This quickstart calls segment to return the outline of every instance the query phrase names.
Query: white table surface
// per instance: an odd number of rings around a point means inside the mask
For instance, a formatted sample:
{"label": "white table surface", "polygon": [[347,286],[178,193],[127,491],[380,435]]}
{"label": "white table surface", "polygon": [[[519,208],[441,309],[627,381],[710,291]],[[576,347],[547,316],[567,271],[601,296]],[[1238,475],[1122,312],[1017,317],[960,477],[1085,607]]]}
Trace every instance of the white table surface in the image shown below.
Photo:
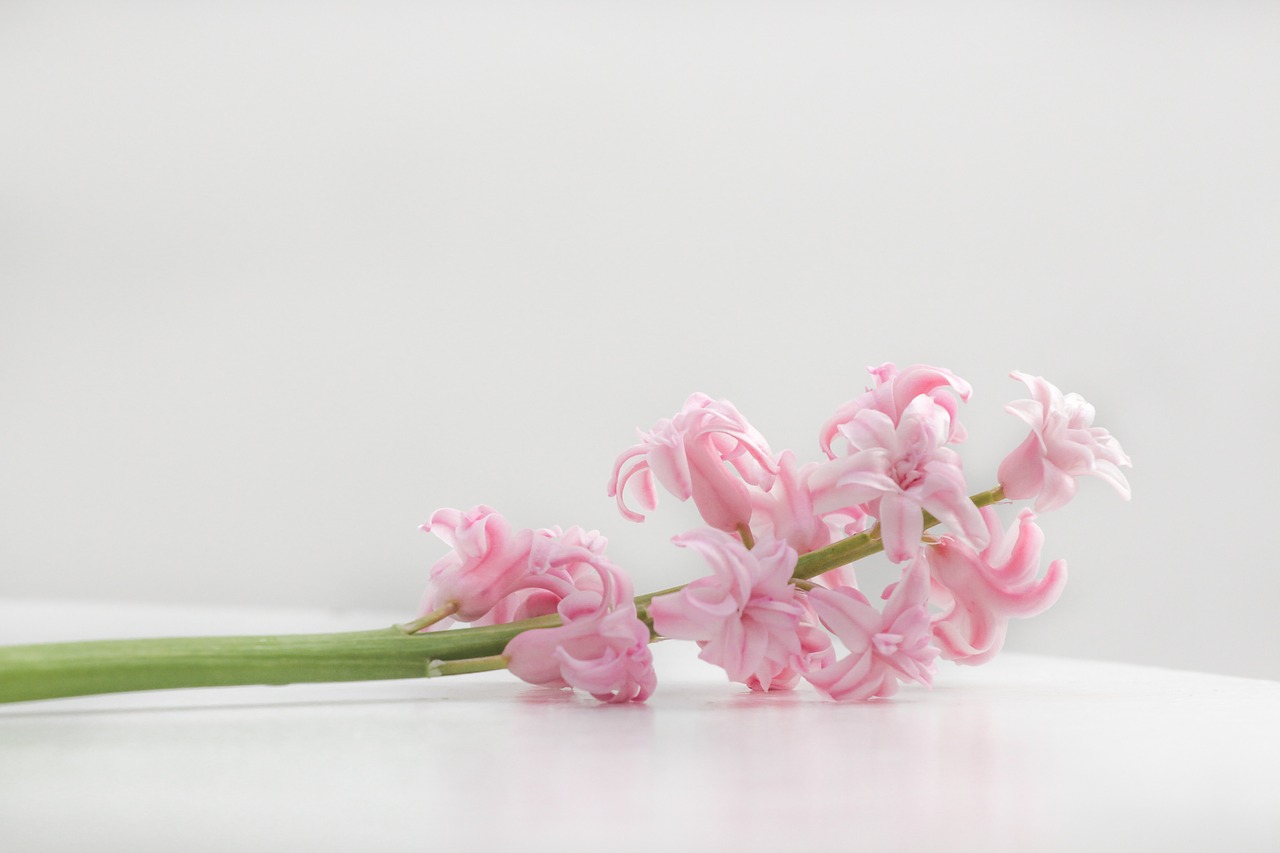
{"label": "white table surface", "polygon": [[[1008,654],[981,668],[943,667],[934,690],[905,689],[890,703],[841,706],[804,689],[785,695],[752,696],[700,661],[689,643],[661,643],[654,648],[661,684],[644,706],[600,706],[588,698],[527,686],[503,672],[436,680],[167,691],[0,706],[0,850],[22,850],[885,850],[1280,850],[1280,683],[1124,665]],[[0,643],[130,636],[344,630],[389,625],[397,614],[75,604],[0,600]]]}

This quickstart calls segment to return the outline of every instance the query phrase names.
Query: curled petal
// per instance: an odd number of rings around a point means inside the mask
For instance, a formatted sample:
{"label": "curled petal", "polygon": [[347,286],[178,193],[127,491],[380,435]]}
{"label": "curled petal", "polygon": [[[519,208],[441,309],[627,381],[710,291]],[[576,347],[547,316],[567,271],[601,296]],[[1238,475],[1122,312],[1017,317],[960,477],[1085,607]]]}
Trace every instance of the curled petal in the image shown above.
{"label": "curled petal", "polygon": [[933,582],[944,594],[940,597],[947,605],[946,611],[934,619],[933,630],[945,657],[966,664],[980,664],[992,658],[1002,648],[1009,619],[1036,615],[1051,606],[1058,598],[1066,581],[1066,563],[1060,560],[1051,563],[1043,578],[1037,578],[1043,537],[1031,510],[1023,510],[1018,517],[1013,539],[1004,535],[994,509],[987,507],[982,512],[992,532],[992,543],[980,553],[952,537],[944,537],[938,545],[928,550],[927,558]]}
{"label": "curled petal", "polygon": [[639,431],[640,442],[618,456],[608,487],[608,494],[617,498],[620,512],[631,521],[643,520],[643,516],[626,505],[623,494],[628,480],[636,476],[642,508],[652,509],[657,502],[653,489],[653,478],[680,501],[692,499],[709,525],[730,532],[751,521],[751,488],[767,491],[772,485],[778,466],[762,437],[729,402],[694,393],[674,418],[659,420],[650,432]]}
{"label": "curled petal", "polygon": [[[625,500],[626,489],[633,477],[637,478],[636,483],[636,493],[640,506],[647,511],[652,511],[656,506],[656,495],[653,474],[644,458],[636,459],[645,455],[644,447],[634,447],[619,456],[607,489],[608,496],[615,497],[620,513],[630,521],[640,522],[644,520],[644,515],[636,512],[628,507]],[[627,462],[631,464],[624,469]]]}

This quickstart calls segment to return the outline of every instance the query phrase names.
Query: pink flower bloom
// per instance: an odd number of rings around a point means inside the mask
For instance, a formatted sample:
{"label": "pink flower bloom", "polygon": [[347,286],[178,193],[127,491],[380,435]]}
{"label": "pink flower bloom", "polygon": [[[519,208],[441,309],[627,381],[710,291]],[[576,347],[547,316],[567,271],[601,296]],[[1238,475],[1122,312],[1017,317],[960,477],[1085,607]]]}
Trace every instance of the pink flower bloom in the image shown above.
{"label": "pink flower bloom", "polygon": [[749,522],[751,511],[747,485],[768,489],[777,466],[763,438],[728,401],[716,401],[698,392],[689,397],[682,410],[672,419],[661,419],[650,432],[639,431],[640,443],[623,452],[617,459],[608,488],[608,495],[616,498],[620,512],[631,521],[643,521],[644,516],[627,507],[624,496],[627,485],[635,477],[636,493],[640,506],[649,511],[656,507],[655,477],[672,494],[682,501],[692,498],[705,521],[713,527],[731,532]]}
{"label": "pink flower bloom", "polygon": [[530,571],[511,592],[501,598],[487,614],[471,623],[477,626],[501,624],[553,614],[563,599],[580,590],[587,589],[602,590],[600,578],[593,565],[595,557],[603,557],[608,540],[596,531],[587,531],[575,525],[564,532],[558,527],[534,531],[529,562]]}
{"label": "pink flower bloom", "polygon": [[504,651],[511,672],[527,682],[547,687],[573,687],[583,690],[602,702],[644,701],[655,689],[656,679],[648,646],[650,631],[639,619],[633,602],[631,585],[623,573],[605,559],[586,550],[580,550],[578,554],[559,558],[584,562],[593,568],[600,581],[599,589],[582,588],[563,598],[557,609],[564,623],[558,627],[523,631],[510,641]]}
{"label": "pink flower bloom", "polygon": [[945,369],[928,365],[912,365],[900,371],[891,362],[867,369],[875,379],[875,385],[854,400],[843,405],[822,427],[819,437],[820,448],[832,459],[837,455],[832,448],[832,442],[841,432],[841,427],[852,422],[859,412],[869,410],[882,412],[896,426],[909,405],[917,396],[926,395],[949,414],[948,442],[959,442],[965,439],[966,433],[959,421],[956,400],[947,390],[952,391],[966,402],[971,394],[971,385]]}
{"label": "pink flower bloom", "polygon": [[1078,476],[1091,475],[1106,481],[1127,501],[1130,496],[1130,487],[1119,467],[1131,467],[1131,462],[1118,443],[1106,430],[1092,426],[1095,408],[1077,394],[1065,394],[1044,379],[1013,371],[1010,376],[1027,384],[1033,399],[1020,399],[1008,405],[1005,409],[1028,423],[1032,430],[1024,442],[1001,463],[997,474],[1006,496],[1013,499],[1036,499],[1035,510],[1044,512],[1064,506],[1076,494]]}
{"label": "pink flower bloom", "polygon": [[981,510],[991,533],[991,544],[980,553],[949,536],[928,551],[927,559],[938,596],[948,609],[934,620],[933,632],[942,649],[942,656],[963,664],[980,664],[992,658],[1003,645],[1009,619],[1028,617],[1042,612],[1057,600],[1066,582],[1066,564],[1063,560],[1052,561],[1043,579],[1036,580],[1044,534],[1034,522],[1035,514],[1026,508],[1018,516],[1016,534],[1007,538],[994,509],[987,507]]}
{"label": "pink flower bloom", "polygon": [[826,547],[832,540],[832,531],[814,510],[813,497],[807,481],[809,473],[818,466],[811,464],[798,467],[793,451],[785,450],[778,457],[778,475],[769,491],[756,491],[751,494],[752,511],[751,528],[755,535],[785,541],[800,554]]}
{"label": "pink flower bloom", "polygon": [[491,507],[480,505],[464,513],[455,509],[439,509],[421,529],[435,534],[454,549],[434,565],[430,572],[429,588],[423,603],[424,612],[449,603],[457,606],[456,619],[467,622],[480,618],[502,598],[516,588],[529,572],[529,560],[533,535],[531,530],[513,531],[507,521]]}
{"label": "pink flower bloom", "polygon": [[799,624],[797,638],[800,644],[800,653],[788,665],[774,671],[769,679],[763,679],[757,674],[750,675],[744,682],[749,689],[758,692],[767,692],[771,690],[790,690],[797,686],[803,674],[834,662],[836,655],[829,635],[819,626],[817,616],[808,605],[803,593],[797,592],[797,600],[806,608]]}
{"label": "pink flower bloom", "polygon": [[[750,528],[756,539],[778,539],[784,541],[802,555],[824,548],[838,540],[865,532],[873,525],[874,520],[863,506],[850,506],[819,513],[815,508],[813,491],[809,484],[809,477],[820,466],[813,462],[797,468],[792,451],[787,450],[779,456],[779,472],[771,489],[766,493],[752,494],[753,512]],[[853,566],[849,564],[827,571],[811,580],[823,586],[844,585],[856,586]]]}
{"label": "pink flower bloom", "polygon": [[829,640],[812,626],[801,627],[807,611],[790,580],[798,554],[782,540],[760,539],[750,551],[731,534],[704,528],[673,539],[681,547],[691,547],[707,560],[715,574],[696,580],[679,592],[654,598],[648,608],[657,632],[665,637],[694,640],[701,646],[700,658],[724,668],[730,679],[763,691],[795,684],[795,675],[826,659],[830,646]]}
{"label": "pink flower bloom", "polygon": [[933,646],[927,605],[929,584],[928,572],[923,558],[918,558],[907,567],[900,582],[895,584],[882,613],[877,611],[861,592],[847,587],[832,589],[814,588],[808,595],[811,604],[824,625],[838,637],[849,651],[847,656],[804,676],[821,692],[836,700],[863,701],[876,697],[888,697],[895,693],[900,679],[930,685],[936,666],[937,648]]}
{"label": "pink flower bloom", "polygon": [[818,512],[870,502],[870,512],[878,518],[887,556],[895,563],[912,559],[918,551],[924,528],[922,510],[927,510],[978,548],[987,545],[988,532],[980,514],[968,496],[961,461],[957,454],[945,446],[950,429],[951,418],[946,408],[923,394],[909,404],[896,425],[886,413],[866,408],[838,428],[848,442],[851,454],[825,462],[809,476],[809,483]]}

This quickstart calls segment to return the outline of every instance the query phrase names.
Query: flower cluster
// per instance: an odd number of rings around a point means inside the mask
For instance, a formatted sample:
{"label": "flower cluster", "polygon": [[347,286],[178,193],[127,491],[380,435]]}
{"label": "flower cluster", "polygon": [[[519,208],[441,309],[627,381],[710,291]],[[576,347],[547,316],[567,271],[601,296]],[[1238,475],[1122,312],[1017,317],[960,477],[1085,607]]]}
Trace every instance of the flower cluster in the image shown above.
{"label": "flower cluster", "polygon": [[438,510],[423,528],[437,535],[454,548],[431,569],[431,581],[421,608],[427,628],[441,626],[446,616],[475,625],[493,625],[557,614],[562,624],[554,628],[522,632],[509,643],[504,653],[511,672],[534,684],[559,687],[577,686],[604,702],[644,701],[656,685],[649,648],[650,630],[637,616],[630,579],[603,555],[608,541],[597,533],[576,527],[568,529],[515,530],[494,510],[482,504],[464,513],[453,509]]}
{"label": "flower cluster", "polygon": [[[1007,532],[991,504],[1010,499],[1029,499],[1040,513],[1061,507],[1075,495],[1079,476],[1101,477],[1128,499],[1127,457],[1111,434],[1092,425],[1095,410],[1076,394],[1064,394],[1044,379],[1013,372],[1033,396],[1006,407],[1032,430],[999,467],[999,487],[972,496],[956,446],[967,437],[959,413],[972,394],[969,383],[941,367],[883,365],[870,369],[873,385],[837,410],[818,432],[822,460],[802,464],[789,449],[777,455],[731,403],[694,393],[674,417],[660,420],[618,457],[607,490],[626,519],[640,521],[657,506],[657,487],[695,506],[707,526],[676,537],[675,544],[695,551],[708,563],[712,574],[636,606],[627,577],[604,556],[605,539],[580,529],[515,530],[492,509],[439,510],[425,526],[453,548],[433,569],[420,623],[443,625],[446,617],[483,626],[556,614],[559,625],[521,630],[507,645],[502,658],[512,672],[530,683],[581,689],[604,702],[642,701],[656,685],[647,643],[655,636],[696,641],[700,658],[723,668],[729,679],[761,692],[793,688],[803,680],[833,699],[859,701],[892,696],[903,681],[930,685],[939,657],[964,664],[985,663],[1001,649],[1010,619],[1035,615],[1058,599],[1067,575],[1061,559],[1040,573],[1041,532],[1031,509],[1023,509]],[[881,549],[899,571],[878,609],[860,589],[847,561]],[[925,535],[936,524],[946,532]]]}

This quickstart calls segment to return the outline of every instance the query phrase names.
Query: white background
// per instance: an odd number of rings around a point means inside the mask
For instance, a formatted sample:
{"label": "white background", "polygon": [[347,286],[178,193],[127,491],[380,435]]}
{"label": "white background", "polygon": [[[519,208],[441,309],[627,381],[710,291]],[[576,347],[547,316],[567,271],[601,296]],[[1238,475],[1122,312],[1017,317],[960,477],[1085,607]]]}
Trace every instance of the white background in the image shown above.
{"label": "white background", "polygon": [[717,4],[515,3],[0,4],[0,596],[413,609],[440,544],[415,528],[437,507],[491,503],[521,526],[578,524],[603,530],[641,589],[664,587],[701,571],[666,539],[697,522],[692,508],[667,499],[645,526],[622,521],[603,491],[615,455],[695,389],[733,400],[774,445],[815,459],[818,424],[866,384],[865,364],[941,363],[974,383],[965,459],[974,491],[993,485],[996,464],[1024,435],[1001,407],[1022,390],[1004,374],[1019,368],[1086,395],[1135,461],[1131,505],[1093,481],[1069,507],[1044,519],[1047,558],[1067,557],[1072,579],[1056,608],[1011,630],[1010,649],[1280,678],[1275,535],[1280,376],[1280,6],[1264,3]]}

